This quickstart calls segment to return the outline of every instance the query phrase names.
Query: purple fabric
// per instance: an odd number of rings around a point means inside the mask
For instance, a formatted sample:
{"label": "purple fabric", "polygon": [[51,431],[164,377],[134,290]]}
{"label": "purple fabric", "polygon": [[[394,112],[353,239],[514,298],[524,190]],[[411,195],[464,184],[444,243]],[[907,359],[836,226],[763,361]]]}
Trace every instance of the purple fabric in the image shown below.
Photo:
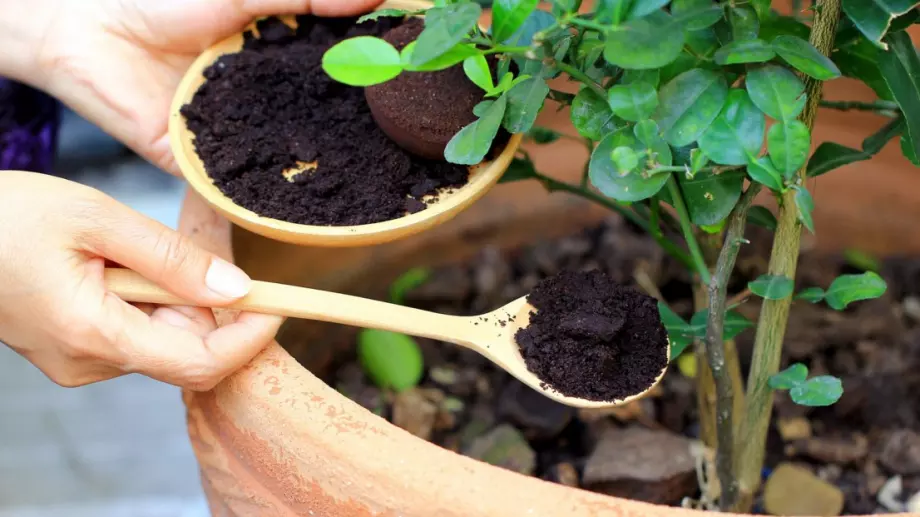
{"label": "purple fabric", "polygon": [[58,102],[53,98],[28,86],[0,77],[0,170],[23,170],[50,173],[53,167],[61,110]]}

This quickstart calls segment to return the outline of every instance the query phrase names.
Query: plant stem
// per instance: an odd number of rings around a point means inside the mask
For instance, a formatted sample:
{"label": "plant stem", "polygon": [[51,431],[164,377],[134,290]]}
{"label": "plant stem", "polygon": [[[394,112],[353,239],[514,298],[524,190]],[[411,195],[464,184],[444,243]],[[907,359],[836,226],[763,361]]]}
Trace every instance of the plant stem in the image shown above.
{"label": "plant stem", "polygon": [[728,510],[735,504],[738,491],[733,452],[735,435],[733,421],[734,386],[727,367],[723,336],[726,306],[727,288],[744,236],[747,213],[755,197],[760,190],[760,185],[753,182],[732,212],[728,221],[724,243],[717,260],[716,267],[708,286],[709,309],[705,345],[708,362],[715,382],[717,396],[716,409],[717,447],[717,470],[721,488],[720,506],[721,510]]}
{"label": "plant stem", "polygon": [[603,86],[580,70],[566,63],[554,59],[553,65],[570,76],[580,81],[593,90],[600,96],[605,99],[607,98],[607,93]]}
{"label": "plant stem", "polygon": [[531,50],[531,47],[517,46],[496,45],[491,48],[483,51],[483,54],[492,54],[496,53],[513,54],[525,54]]}
{"label": "plant stem", "polygon": [[[738,438],[739,497],[733,510],[746,513],[752,506],[755,493],[759,486],[774,395],[773,391],[768,385],[768,379],[777,372],[781,359],[782,346],[792,299],[788,297],[781,300],[764,300],[758,321],[751,367],[747,388],[747,411]],[[768,270],[769,274],[795,278],[800,246],[801,229],[794,197],[794,189],[783,194]],[[832,52],[841,9],[841,0],[819,0],[816,4],[814,21],[809,42],[826,57]],[[804,76],[808,101],[799,119],[812,131],[822,93],[823,83]],[[803,184],[806,179],[806,167],[798,171],[798,178]]]}
{"label": "plant stem", "polygon": [[571,24],[576,25],[586,28],[600,32],[606,32],[610,30],[610,26],[606,26],[602,24],[590,20],[574,17],[568,18],[568,20]]}
{"label": "plant stem", "polygon": [[694,234],[689,214],[681,191],[673,174],[668,180],[668,188],[672,199],[673,205],[677,212],[681,227],[685,240],[694,262],[694,267],[699,275],[701,280],[705,283],[709,283],[709,271],[698,242]]}
{"label": "plant stem", "polygon": [[900,109],[898,104],[894,102],[881,100],[873,102],[847,101],[827,101],[821,100],[820,107],[828,108],[846,111],[851,110],[882,112],[891,111],[898,112]]}

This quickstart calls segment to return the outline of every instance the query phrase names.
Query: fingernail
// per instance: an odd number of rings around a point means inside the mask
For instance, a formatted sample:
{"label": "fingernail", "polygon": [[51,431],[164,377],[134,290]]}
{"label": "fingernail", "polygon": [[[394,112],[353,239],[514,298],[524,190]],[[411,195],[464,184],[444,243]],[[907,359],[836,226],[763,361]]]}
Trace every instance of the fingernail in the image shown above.
{"label": "fingernail", "polygon": [[251,286],[251,278],[240,269],[234,265],[228,262],[218,258],[214,258],[211,263],[206,275],[206,286],[213,292],[222,297],[233,299],[238,299],[248,294]]}

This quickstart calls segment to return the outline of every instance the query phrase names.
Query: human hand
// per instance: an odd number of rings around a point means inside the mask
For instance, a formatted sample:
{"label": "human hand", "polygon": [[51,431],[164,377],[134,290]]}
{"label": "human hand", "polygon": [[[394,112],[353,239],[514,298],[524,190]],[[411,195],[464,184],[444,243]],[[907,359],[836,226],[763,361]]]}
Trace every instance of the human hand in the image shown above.
{"label": "human hand", "polygon": [[191,390],[207,390],[251,359],[273,338],[283,319],[269,315],[241,313],[236,321],[218,329],[211,309],[128,304],[104,289],[105,259],[132,269],[202,308],[226,305],[246,294],[252,281],[239,269],[195,245],[172,230],[133,211],[96,190],[53,177],[24,172],[2,171],[0,175],[0,220],[10,222],[0,226],[0,339],[33,363],[55,382],[70,388],[137,372]]}
{"label": "human hand", "polygon": [[[32,52],[30,76],[23,78],[51,93],[157,166],[174,174],[179,174],[169,148],[167,134],[167,121],[172,98],[181,78],[198,54],[213,44],[239,31],[255,18],[268,15],[313,13],[324,16],[343,16],[367,12],[383,0],[46,0],[36,3],[23,0],[7,0],[15,19],[7,28],[16,41],[10,41],[14,52]],[[28,31],[31,45],[24,45],[21,37]],[[18,6],[22,16],[15,16]]]}

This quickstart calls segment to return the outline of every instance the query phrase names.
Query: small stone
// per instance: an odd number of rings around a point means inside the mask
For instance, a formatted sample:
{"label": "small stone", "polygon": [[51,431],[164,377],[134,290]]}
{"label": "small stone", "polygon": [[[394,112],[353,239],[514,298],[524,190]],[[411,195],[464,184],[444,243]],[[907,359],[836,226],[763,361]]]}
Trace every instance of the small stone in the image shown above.
{"label": "small stone", "polygon": [[908,499],[906,503],[906,511],[911,514],[920,514],[920,492],[917,492]]}
{"label": "small stone", "polygon": [[505,418],[522,428],[524,433],[529,439],[536,440],[548,439],[557,436],[571,421],[577,411],[573,408],[557,402],[534,390],[520,382],[516,380],[508,383],[502,392],[498,404],[498,412],[499,418]]}
{"label": "small stone", "polygon": [[515,428],[507,424],[502,424],[484,435],[476,439],[465,452],[466,455],[487,463],[527,475],[532,475],[536,466],[536,455],[522,434]]}
{"label": "small stone", "polygon": [[783,440],[787,441],[803,440],[811,437],[811,426],[809,420],[803,417],[795,417],[791,418],[780,418],[777,423],[777,428]]}
{"label": "small stone", "polygon": [[920,474],[920,433],[907,429],[901,429],[888,434],[884,441],[879,458],[881,464],[896,474],[907,475]]}
{"label": "small stone", "polygon": [[782,463],[776,467],[766,483],[764,489],[764,506],[766,511],[772,515],[791,516],[837,516],[841,514],[844,504],[844,495],[837,487],[818,478],[807,469],[788,463]]}
{"label": "small stone", "polygon": [[579,486],[579,476],[577,470],[571,463],[564,462],[554,465],[549,469],[548,480],[567,486],[578,488]]}
{"label": "small stone", "polygon": [[443,386],[449,386],[454,385],[457,381],[457,373],[455,369],[448,367],[437,366],[439,367],[434,367],[429,370],[429,376],[431,380]]}
{"label": "small stone", "polygon": [[397,394],[394,401],[392,413],[393,423],[414,435],[425,440],[430,439],[438,413],[438,406],[417,389],[410,389]]}
{"label": "small stone", "polygon": [[903,304],[903,309],[905,314],[915,322],[920,322],[920,298],[913,296],[909,296],[904,299]]}
{"label": "small stone", "polygon": [[843,465],[857,462],[866,457],[869,451],[869,443],[866,437],[860,433],[849,437],[815,437],[794,442],[787,446],[786,453],[790,456],[802,455],[818,461]]}
{"label": "small stone", "polygon": [[607,429],[589,458],[585,467],[583,479],[584,488],[609,495],[659,504],[677,504],[685,497],[689,497],[698,489],[695,471],[695,461],[691,452],[692,441],[679,435],[667,431],[651,430],[636,426],[623,429],[613,428]]}

